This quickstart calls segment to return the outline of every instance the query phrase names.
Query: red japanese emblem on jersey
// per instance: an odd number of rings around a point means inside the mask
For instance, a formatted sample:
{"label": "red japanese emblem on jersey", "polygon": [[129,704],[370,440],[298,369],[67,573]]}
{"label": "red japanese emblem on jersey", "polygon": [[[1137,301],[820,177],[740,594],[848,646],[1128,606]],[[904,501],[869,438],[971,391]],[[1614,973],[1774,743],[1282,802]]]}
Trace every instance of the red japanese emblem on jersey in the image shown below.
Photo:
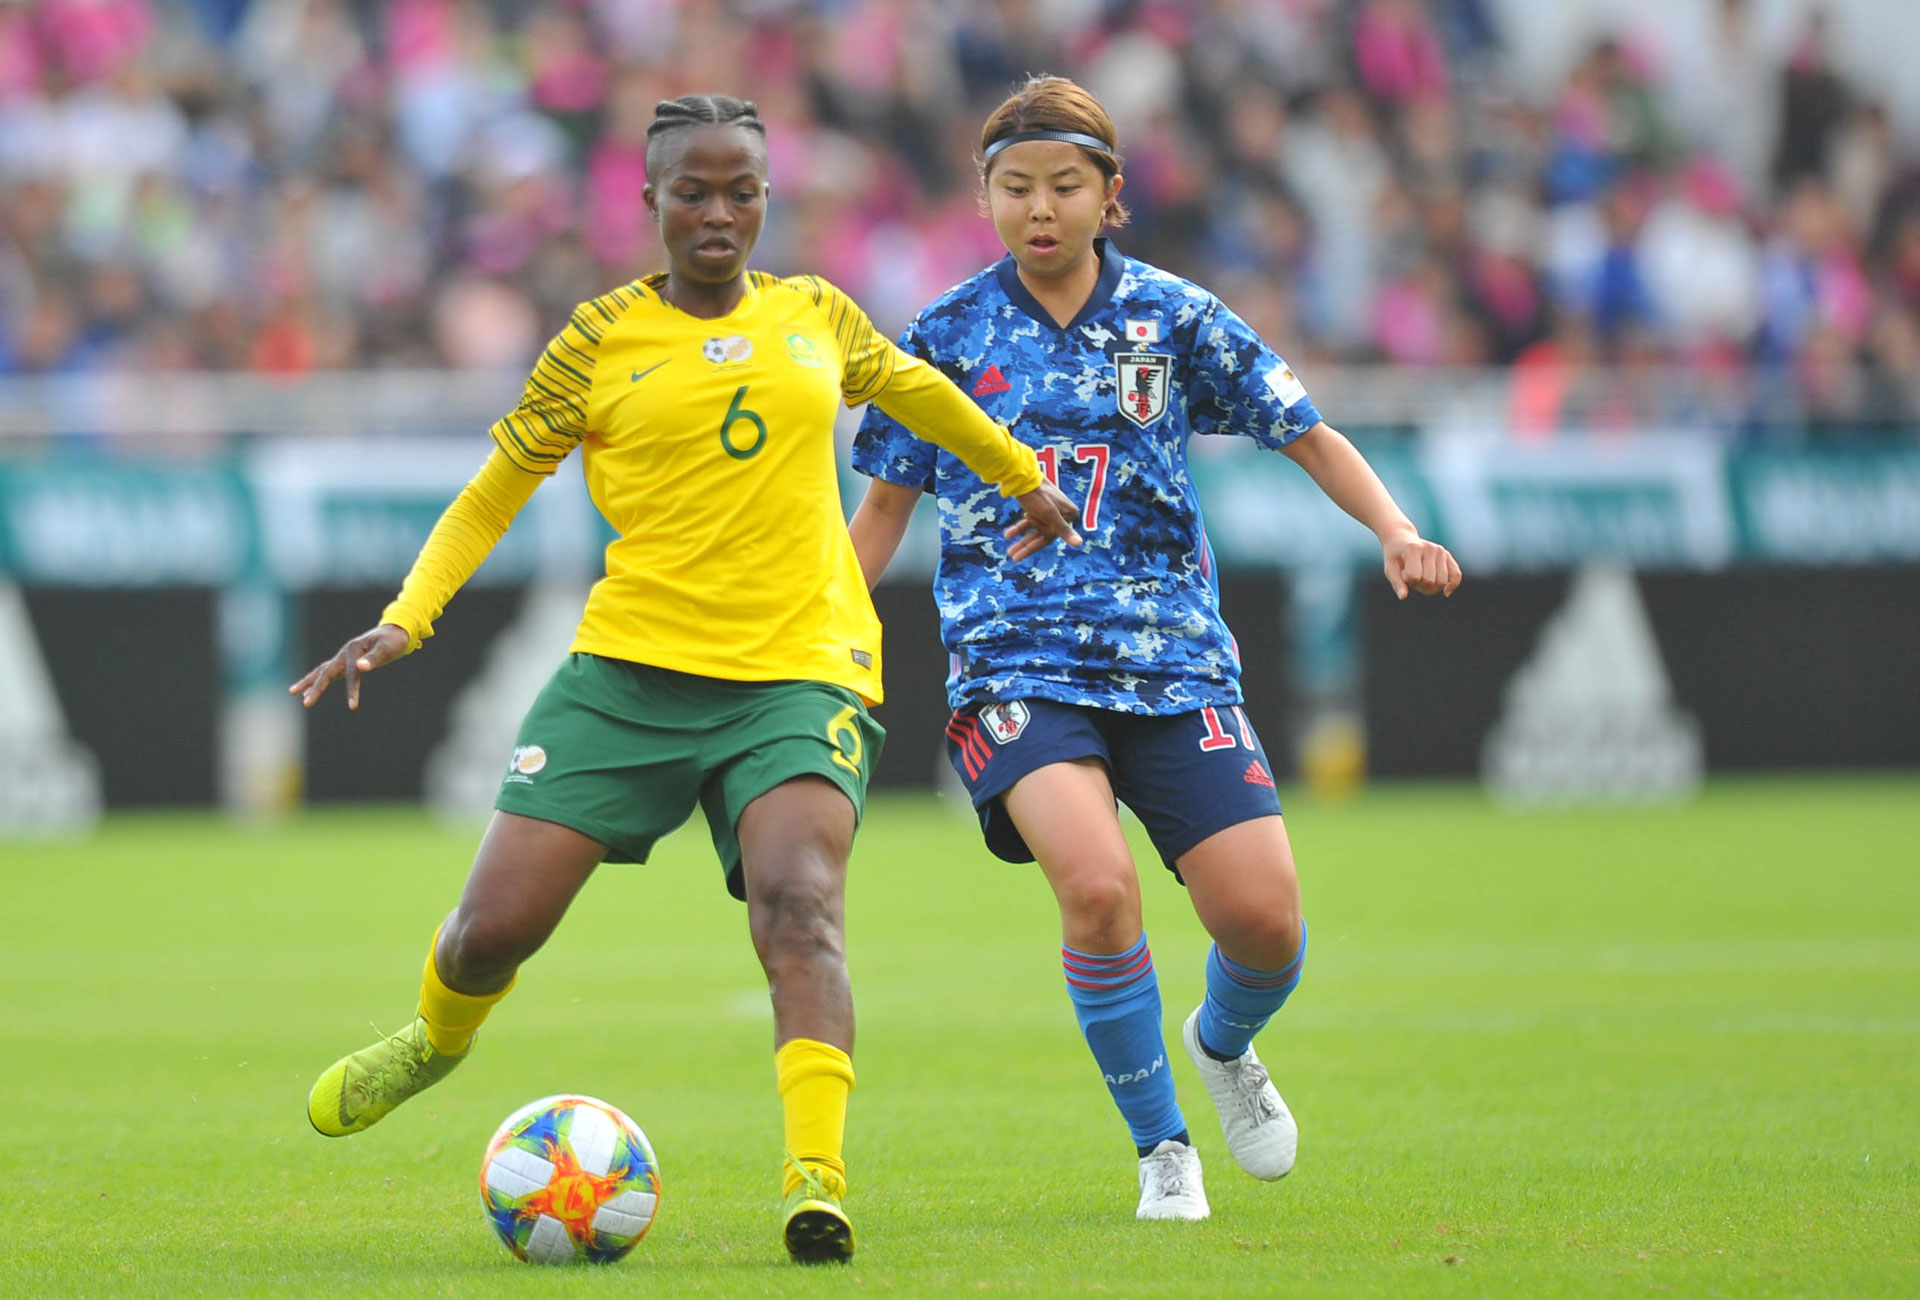
{"label": "red japanese emblem on jersey", "polygon": [[1166,411],[1171,363],[1169,355],[1140,352],[1124,352],[1115,355],[1116,377],[1116,397],[1119,410],[1127,419],[1143,427],[1156,421]]}

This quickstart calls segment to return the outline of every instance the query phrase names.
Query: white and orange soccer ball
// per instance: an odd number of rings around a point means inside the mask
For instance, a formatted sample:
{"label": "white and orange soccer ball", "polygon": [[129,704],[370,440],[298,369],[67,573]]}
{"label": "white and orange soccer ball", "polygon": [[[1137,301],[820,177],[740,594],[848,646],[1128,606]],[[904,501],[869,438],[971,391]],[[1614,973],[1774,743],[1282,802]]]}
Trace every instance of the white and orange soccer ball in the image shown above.
{"label": "white and orange soccer ball", "polygon": [[481,1166],[480,1191],[485,1214],[504,1244],[519,1258],[536,1263],[611,1262],[622,1258],[644,1238],[657,1212],[661,1187],[657,1162],[644,1132],[618,1108],[598,1099],[577,1095],[559,1095],[534,1101],[514,1112],[499,1126],[488,1146]]}

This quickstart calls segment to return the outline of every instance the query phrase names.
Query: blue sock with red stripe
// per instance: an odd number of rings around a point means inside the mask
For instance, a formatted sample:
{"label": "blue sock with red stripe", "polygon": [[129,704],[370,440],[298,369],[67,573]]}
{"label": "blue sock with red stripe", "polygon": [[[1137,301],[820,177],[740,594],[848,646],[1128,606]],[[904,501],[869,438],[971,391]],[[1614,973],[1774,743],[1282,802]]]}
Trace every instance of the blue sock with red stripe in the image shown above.
{"label": "blue sock with red stripe", "polygon": [[1216,945],[1211,946],[1206,965],[1207,990],[1196,1031],[1203,1049],[1219,1060],[1232,1060],[1244,1053],[1254,1037],[1283,1005],[1299,982],[1307,949],[1306,928],[1303,922],[1299,948],[1291,962],[1278,971],[1262,972],[1227,959]]}
{"label": "blue sock with red stripe", "polygon": [[1161,1141],[1171,1138],[1187,1143],[1189,1139],[1167,1060],[1162,1023],[1162,1002],[1146,936],[1123,953],[1112,955],[1089,954],[1062,947],[1067,986],[1078,1021],[1140,1155],[1147,1155]]}

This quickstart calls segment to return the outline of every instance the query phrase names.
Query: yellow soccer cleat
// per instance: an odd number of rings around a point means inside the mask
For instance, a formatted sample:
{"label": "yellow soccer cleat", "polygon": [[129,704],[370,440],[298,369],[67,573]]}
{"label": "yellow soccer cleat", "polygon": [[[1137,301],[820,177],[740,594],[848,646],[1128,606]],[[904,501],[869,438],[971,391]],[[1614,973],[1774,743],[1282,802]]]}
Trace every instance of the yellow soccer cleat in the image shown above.
{"label": "yellow soccer cleat", "polygon": [[424,1021],[417,1016],[406,1028],[362,1050],[342,1058],[321,1075],[309,1095],[308,1117],[315,1130],[326,1136],[337,1137],[357,1133],[373,1125],[406,1100],[447,1076],[471,1051],[449,1056],[435,1051],[428,1040]]}
{"label": "yellow soccer cleat", "polygon": [[845,1263],[851,1260],[855,1249],[853,1231],[841,1204],[845,1189],[837,1177],[832,1188],[819,1174],[789,1155],[787,1160],[800,1172],[803,1183],[785,1198],[783,1240],[790,1257],[800,1264]]}

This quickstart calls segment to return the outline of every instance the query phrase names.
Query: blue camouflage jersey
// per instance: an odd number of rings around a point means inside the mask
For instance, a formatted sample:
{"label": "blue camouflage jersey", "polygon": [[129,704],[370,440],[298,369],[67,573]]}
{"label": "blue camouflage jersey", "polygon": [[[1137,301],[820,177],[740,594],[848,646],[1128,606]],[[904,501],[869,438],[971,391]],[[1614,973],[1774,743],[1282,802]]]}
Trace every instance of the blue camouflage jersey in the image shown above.
{"label": "blue camouflage jersey", "polygon": [[936,366],[1036,451],[1046,472],[1081,508],[1082,549],[1057,543],[1022,563],[1008,562],[1002,529],[1020,518],[1019,505],[872,405],[855,440],[853,462],[861,473],[937,494],[942,546],[935,586],[945,645],[954,659],[947,687],[952,705],[1032,697],[1129,713],[1170,714],[1241,702],[1237,651],[1220,614],[1214,568],[1185,454],[1190,434],[1242,434],[1269,448],[1283,447],[1321,419],[1288,365],[1216,297],[1188,281],[1123,255],[1104,239],[1095,244],[1102,268],[1094,292],[1071,324],[1061,328],[1022,285],[1011,256],[965,281],[922,311],[901,337],[902,348]]}

